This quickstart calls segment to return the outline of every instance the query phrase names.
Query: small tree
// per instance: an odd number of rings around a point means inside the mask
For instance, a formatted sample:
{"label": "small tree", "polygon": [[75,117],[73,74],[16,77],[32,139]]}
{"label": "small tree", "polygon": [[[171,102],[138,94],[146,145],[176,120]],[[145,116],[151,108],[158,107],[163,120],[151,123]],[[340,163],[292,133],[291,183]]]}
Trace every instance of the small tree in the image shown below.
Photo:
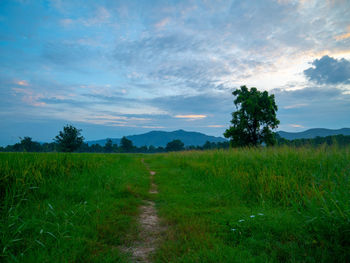
{"label": "small tree", "polygon": [[124,152],[130,152],[132,151],[134,147],[132,141],[128,139],[124,136],[125,137],[122,137],[120,144],[121,151]]}
{"label": "small tree", "polygon": [[167,143],[166,147],[166,151],[179,151],[184,150],[184,144],[181,140],[177,139]]}
{"label": "small tree", "polygon": [[113,145],[112,140],[108,138],[106,141],[104,148],[105,152],[110,153],[113,151]]}
{"label": "small tree", "polygon": [[215,143],[212,143],[208,141],[205,141],[207,142],[203,145],[203,149],[206,150],[215,148]]}
{"label": "small tree", "polygon": [[272,129],[276,129],[280,123],[276,116],[278,108],[275,102],[274,95],[268,95],[268,91],[261,92],[254,88],[249,89],[245,86],[241,86],[240,89],[235,90],[232,94],[236,97],[234,101],[237,111],[233,112],[231,123],[234,125],[225,131],[224,136],[231,139],[230,142],[232,146],[256,146],[265,143],[272,146],[275,142],[275,138]]}
{"label": "small tree", "polygon": [[148,152],[152,153],[156,152],[156,148],[152,145],[151,144],[148,148]]}
{"label": "small tree", "polygon": [[90,152],[98,153],[103,152],[104,148],[100,145],[98,144],[94,144],[90,146]]}
{"label": "small tree", "polygon": [[18,145],[18,149],[22,151],[31,152],[39,152],[41,151],[41,147],[40,143],[34,141],[33,142],[31,137],[23,137],[25,138],[20,138],[21,142]]}
{"label": "small tree", "polygon": [[78,129],[71,125],[65,125],[62,132],[61,130],[54,140],[59,145],[59,149],[64,152],[72,152],[76,150],[80,147],[83,142],[84,138],[83,136],[80,136],[82,130]]}
{"label": "small tree", "polygon": [[113,144],[112,147],[112,152],[116,152],[115,153],[119,151],[118,146],[118,144]]}

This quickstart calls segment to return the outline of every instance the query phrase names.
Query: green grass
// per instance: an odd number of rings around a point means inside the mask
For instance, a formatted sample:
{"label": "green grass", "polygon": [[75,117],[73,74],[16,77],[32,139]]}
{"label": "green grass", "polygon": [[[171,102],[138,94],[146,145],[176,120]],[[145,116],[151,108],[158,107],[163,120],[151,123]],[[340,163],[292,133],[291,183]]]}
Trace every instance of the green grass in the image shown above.
{"label": "green grass", "polygon": [[350,200],[349,185],[350,163],[350,150],[333,148],[307,149],[276,148],[274,149],[248,149],[219,151],[175,153],[152,156],[147,159],[152,169],[158,171],[155,179],[159,187],[159,197],[156,203],[161,216],[169,226],[165,239],[156,255],[156,262],[331,262],[350,262]]}
{"label": "green grass", "polygon": [[[120,252],[119,246],[131,244],[138,236],[138,209],[143,200],[152,198],[155,202],[163,224],[167,226],[161,243],[153,258],[155,262],[350,262],[350,148],[323,147],[317,148],[279,148],[241,149],[222,151],[187,152],[150,155],[114,154],[51,154],[7,153],[0,154],[0,262],[129,262],[130,256]],[[141,162],[142,157],[156,173],[155,180],[160,194],[152,197],[148,194],[150,184],[148,171]]]}
{"label": "green grass", "polygon": [[0,182],[1,200],[0,237],[1,241],[0,262],[123,262],[127,261],[126,255],[119,253],[118,246],[129,243],[137,236],[137,221],[138,207],[147,194],[149,185],[148,174],[145,168],[137,157],[128,155],[88,154],[44,154],[13,153],[9,154],[0,154]]}

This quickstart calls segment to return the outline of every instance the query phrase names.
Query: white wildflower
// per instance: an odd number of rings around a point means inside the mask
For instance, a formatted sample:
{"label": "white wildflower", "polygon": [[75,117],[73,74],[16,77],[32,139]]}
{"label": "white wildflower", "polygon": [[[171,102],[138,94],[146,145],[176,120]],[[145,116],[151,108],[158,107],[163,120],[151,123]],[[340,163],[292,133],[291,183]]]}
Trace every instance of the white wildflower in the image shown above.
{"label": "white wildflower", "polygon": [[241,219],[237,222],[244,222],[246,220],[243,219]]}
{"label": "white wildflower", "polygon": [[230,230],[235,231],[237,230],[233,228]]}
{"label": "white wildflower", "polygon": [[255,216],[256,215],[251,215],[250,218],[254,218]]}

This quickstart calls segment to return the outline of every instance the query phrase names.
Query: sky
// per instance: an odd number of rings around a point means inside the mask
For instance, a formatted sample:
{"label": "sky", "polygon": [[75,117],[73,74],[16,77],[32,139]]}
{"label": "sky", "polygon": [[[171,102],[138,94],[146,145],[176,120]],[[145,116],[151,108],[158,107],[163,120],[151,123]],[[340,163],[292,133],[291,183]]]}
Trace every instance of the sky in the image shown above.
{"label": "sky", "polygon": [[20,137],[29,136],[38,142],[51,141],[67,123],[81,129],[86,140],[113,138],[156,130],[170,131],[180,129],[203,132],[210,135],[221,136],[228,127],[234,107],[232,91],[244,85],[274,94],[278,108],[279,130],[295,132],[317,127],[337,129],[350,126],[350,0],[259,0],[175,1],[129,0],[125,1],[57,0],[0,0],[0,146],[18,142]]}

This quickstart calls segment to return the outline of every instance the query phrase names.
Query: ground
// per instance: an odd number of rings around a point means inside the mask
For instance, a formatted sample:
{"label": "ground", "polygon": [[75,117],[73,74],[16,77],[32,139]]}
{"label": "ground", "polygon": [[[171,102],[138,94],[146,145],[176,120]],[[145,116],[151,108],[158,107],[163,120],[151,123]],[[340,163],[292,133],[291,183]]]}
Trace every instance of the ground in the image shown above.
{"label": "ground", "polygon": [[128,154],[49,154],[9,153],[0,154],[1,228],[1,243],[0,254],[2,262],[349,262],[350,196],[349,186],[350,148],[322,147],[317,149],[307,148],[298,149],[283,147],[266,149],[246,149],[223,151],[186,152],[154,155]]}

